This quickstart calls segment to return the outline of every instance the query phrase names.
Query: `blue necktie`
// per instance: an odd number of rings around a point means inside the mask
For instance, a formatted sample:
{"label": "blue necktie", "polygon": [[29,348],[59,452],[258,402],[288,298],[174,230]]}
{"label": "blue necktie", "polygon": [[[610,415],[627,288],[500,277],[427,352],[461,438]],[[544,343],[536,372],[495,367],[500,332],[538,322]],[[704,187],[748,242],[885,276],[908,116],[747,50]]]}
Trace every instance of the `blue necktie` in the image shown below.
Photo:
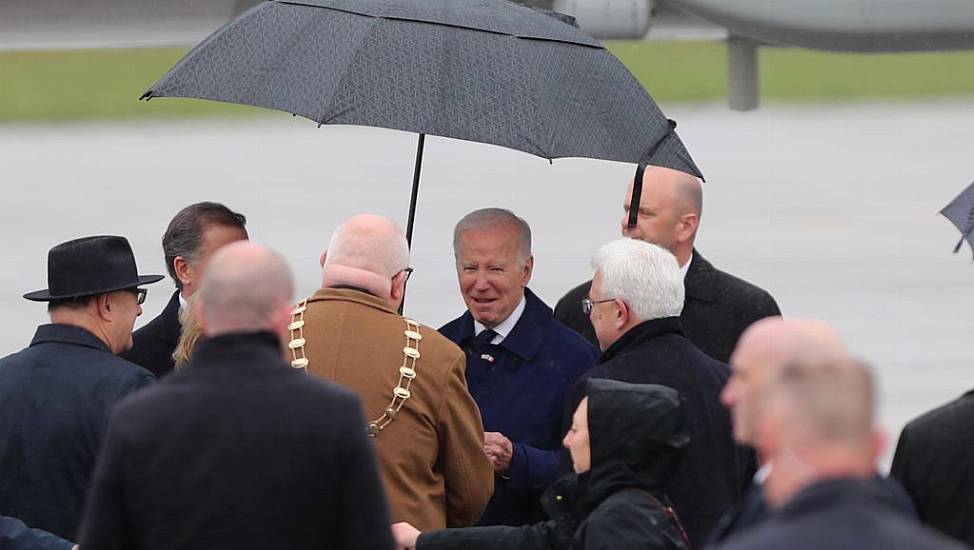
{"label": "blue necktie", "polygon": [[491,329],[485,329],[471,340],[470,348],[472,352],[480,352],[487,348],[487,347],[498,333],[497,333]]}

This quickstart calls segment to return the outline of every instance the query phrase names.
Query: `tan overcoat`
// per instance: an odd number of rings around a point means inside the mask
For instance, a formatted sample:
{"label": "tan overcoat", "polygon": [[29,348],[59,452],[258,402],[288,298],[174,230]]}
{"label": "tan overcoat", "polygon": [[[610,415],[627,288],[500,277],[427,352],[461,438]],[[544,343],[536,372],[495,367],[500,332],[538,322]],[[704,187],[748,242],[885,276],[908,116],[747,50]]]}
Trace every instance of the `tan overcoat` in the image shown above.
{"label": "tan overcoat", "polygon": [[[422,337],[418,340],[408,338],[405,332],[410,329],[405,320],[377,297],[355,289],[321,289],[306,301],[304,310],[295,315],[295,320],[303,320],[302,333],[292,329],[292,341],[303,337],[304,345],[292,352],[295,357],[306,358],[309,372],[341,384],[357,392],[363,403],[367,419],[385,426],[374,437],[381,472],[393,522],[407,521],[422,531],[471,525],[477,521],[493,492],[493,469],[483,450],[483,429],[480,413],[466,386],[464,354],[458,347],[433,329],[420,325],[411,325]],[[393,400],[396,387],[405,388],[407,380],[409,397]],[[405,347],[418,349],[419,357],[414,363],[404,352]],[[402,402],[401,409],[397,413],[383,415],[390,405]],[[403,377],[402,365],[414,371],[415,378]]]}

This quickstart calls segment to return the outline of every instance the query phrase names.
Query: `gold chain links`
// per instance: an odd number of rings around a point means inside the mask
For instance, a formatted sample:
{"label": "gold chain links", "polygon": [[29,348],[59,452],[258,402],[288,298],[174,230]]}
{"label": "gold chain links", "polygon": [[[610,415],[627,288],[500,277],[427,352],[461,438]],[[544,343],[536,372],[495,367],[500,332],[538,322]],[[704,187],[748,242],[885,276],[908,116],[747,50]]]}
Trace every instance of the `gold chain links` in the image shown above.
{"label": "gold chain links", "polygon": [[297,307],[293,310],[291,322],[288,327],[290,334],[290,339],[288,346],[292,354],[291,367],[298,369],[304,369],[306,373],[309,362],[305,354],[305,345],[304,328],[305,322],[303,318],[307,305],[307,299],[300,301]]}
{"label": "gold chain links", "polygon": [[417,362],[420,357],[419,343],[422,338],[419,324],[414,320],[407,318],[402,318],[406,324],[405,337],[405,346],[403,350],[403,361],[399,369],[400,376],[397,386],[393,388],[393,396],[392,400],[381,416],[368,424],[368,430],[370,437],[375,437],[390,423],[395,420],[405,403],[411,397],[410,386],[417,375],[416,366]]}
{"label": "gold chain links", "polygon": [[[370,437],[376,437],[387,425],[395,420],[405,403],[411,396],[410,385],[417,375],[416,366],[420,357],[419,344],[423,337],[420,331],[420,324],[410,318],[403,318],[406,328],[404,332],[405,340],[405,345],[403,349],[403,361],[399,369],[399,381],[392,391],[394,396],[382,415],[368,424],[368,430]],[[305,353],[304,314],[307,307],[307,299],[301,301],[293,311],[291,321],[288,327],[290,334],[290,340],[288,346],[292,356],[291,367],[298,369],[303,369],[307,372],[309,361]]]}

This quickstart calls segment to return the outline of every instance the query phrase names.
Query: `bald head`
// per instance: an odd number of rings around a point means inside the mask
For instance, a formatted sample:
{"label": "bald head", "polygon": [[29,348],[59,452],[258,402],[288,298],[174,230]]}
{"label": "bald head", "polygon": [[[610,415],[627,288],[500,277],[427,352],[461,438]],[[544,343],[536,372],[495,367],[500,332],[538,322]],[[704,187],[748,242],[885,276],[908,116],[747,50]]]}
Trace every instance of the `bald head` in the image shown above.
{"label": "bald head", "polygon": [[689,260],[702,211],[702,189],[699,179],[692,175],[665,167],[649,166],[644,172],[642,189],[637,220],[634,227],[628,227],[628,217],[632,196],[633,185],[630,181],[623,206],[625,212],[621,222],[623,235],[656,244],[665,248],[676,256],[681,266]]}
{"label": "bald head", "polygon": [[850,361],[848,351],[843,341],[836,331],[824,322],[813,319],[770,317],[755,322],[742,335],[730,359],[732,374],[721,395],[722,402],[732,411],[735,438],[742,444],[754,444],[756,424],[763,413],[766,396],[771,381],[784,365],[797,364],[813,366],[826,365]]}
{"label": "bald head", "polygon": [[204,332],[209,336],[233,332],[245,332],[263,330],[279,331],[282,320],[287,318],[293,294],[293,278],[287,263],[279,254],[264,246],[246,241],[240,241],[225,246],[215,253],[203,278],[200,300]]}
{"label": "bald head", "polygon": [[866,479],[875,476],[875,463],[883,447],[884,438],[875,425],[875,391],[873,377],[867,365],[856,359],[820,365],[789,363],[777,373],[768,390],[766,413],[759,428],[758,445],[760,450],[774,465],[766,484],[766,496],[771,506],[780,507],[804,487],[824,479],[852,477]]}
{"label": "bald head", "polygon": [[367,290],[381,298],[388,299],[395,293],[395,278],[400,277],[408,263],[409,251],[403,231],[391,220],[383,216],[368,214],[352,216],[340,224],[333,234],[328,248],[322,256],[323,286],[330,287],[341,285],[355,286]]}

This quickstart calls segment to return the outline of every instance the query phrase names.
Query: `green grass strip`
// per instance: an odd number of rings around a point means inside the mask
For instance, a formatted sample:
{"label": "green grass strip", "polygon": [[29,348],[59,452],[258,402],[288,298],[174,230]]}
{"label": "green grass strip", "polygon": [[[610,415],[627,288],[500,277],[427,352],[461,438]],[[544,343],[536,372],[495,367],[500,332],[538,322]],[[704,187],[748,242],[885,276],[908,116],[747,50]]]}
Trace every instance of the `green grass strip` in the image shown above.
{"label": "green grass strip", "polygon": [[[116,49],[69,51],[0,52],[0,122],[220,115],[232,116],[261,114],[261,109],[200,100],[165,98],[142,103],[136,100],[189,50],[185,48],[163,48],[155,49]],[[759,50],[759,75],[762,101],[820,101],[867,99],[902,99],[974,95],[974,52],[949,52],[893,54],[841,54],[769,47]],[[723,101],[726,96],[726,47],[720,42],[669,42],[615,41],[606,43],[609,49],[619,57],[659,102]]]}

